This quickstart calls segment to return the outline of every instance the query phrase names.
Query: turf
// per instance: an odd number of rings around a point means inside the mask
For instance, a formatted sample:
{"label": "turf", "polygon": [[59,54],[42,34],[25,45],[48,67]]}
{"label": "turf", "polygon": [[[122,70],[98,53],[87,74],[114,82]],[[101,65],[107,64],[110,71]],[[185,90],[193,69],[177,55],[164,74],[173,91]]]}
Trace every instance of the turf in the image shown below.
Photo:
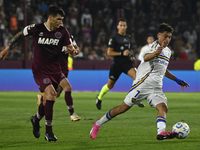
{"label": "turf", "polygon": [[156,109],[150,108],[146,101],[142,101],[146,106],[145,108],[141,108],[134,106],[127,112],[116,117],[112,120],[102,126],[96,139],[91,141],[89,134],[95,120],[101,117],[113,107],[121,104],[126,94],[121,92],[110,92],[104,97],[104,101],[102,103],[102,110],[97,110],[95,103],[96,92],[73,92],[75,111],[82,119],[81,121],[75,122],[70,121],[69,114],[64,99],[64,93],[58,98],[54,106],[54,115],[53,130],[58,139],[58,142],[49,142],[44,140],[45,127],[44,118],[41,121],[41,137],[37,140],[32,133],[32,126],[29,118],[36,113],[35,105],[37,101],[37,96],[38,92],[0,92],[0,149],[15,150],[64,150],[143,150],[169,150],[167,149],[176,150],[199,150],[200,144],[200,131],[199,129],[200,121],[199,117],[200,113],[200,103],[199,101],[200,93],[165,93],[168,98],[168,105],[169,109],[167,117],[167,129],[172,127],[177,121],[185,121],[190,127],[190,135],[185,139],[176,139],[160,141],[156,141],[156,117],[157,113]]}

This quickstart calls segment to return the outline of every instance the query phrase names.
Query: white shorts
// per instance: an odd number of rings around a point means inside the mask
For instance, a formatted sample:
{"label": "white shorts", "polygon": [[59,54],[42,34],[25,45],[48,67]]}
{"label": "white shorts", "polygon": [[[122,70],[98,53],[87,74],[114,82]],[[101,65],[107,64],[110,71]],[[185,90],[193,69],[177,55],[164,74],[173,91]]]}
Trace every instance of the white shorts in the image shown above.
{"label": "white shorts", "polygon": [[131,107],[132,106],[135,104],[136,104],[144,100],[145,98],[149,104],[152,108],[155,108],[157,104],[161,103],[165,103],[166,107],[167,107],[167,99],[163,92],[161,88],[148,88],[148,85],[144,83],[142,83],[142,84],[130,90],[126,97],[125,97],[124,101],[127,105]]}

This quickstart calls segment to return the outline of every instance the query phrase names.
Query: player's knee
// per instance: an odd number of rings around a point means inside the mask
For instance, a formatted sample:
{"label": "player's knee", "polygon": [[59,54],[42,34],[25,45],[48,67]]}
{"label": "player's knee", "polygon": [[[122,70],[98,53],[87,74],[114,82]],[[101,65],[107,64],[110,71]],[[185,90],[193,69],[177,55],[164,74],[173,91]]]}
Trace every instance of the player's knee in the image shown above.
{"label": "player's knee", "polygon": [[156,107],[158,111],[165,112],[167,113],[168,112],[168,108],[165,103],[160,103],[159,105],[158,103]]}
{"label": "player's knee", "polygon": [[55,102],[56,98],[56,92],[53,90],[48,93],[47,94],[46,99],[49,100],[54,100]]}
{"label": "player's knee", "polygon": [[63,88],[65,92],[70,92],[72,89],[73,88],[69,85],[67,85],[64,87]]}

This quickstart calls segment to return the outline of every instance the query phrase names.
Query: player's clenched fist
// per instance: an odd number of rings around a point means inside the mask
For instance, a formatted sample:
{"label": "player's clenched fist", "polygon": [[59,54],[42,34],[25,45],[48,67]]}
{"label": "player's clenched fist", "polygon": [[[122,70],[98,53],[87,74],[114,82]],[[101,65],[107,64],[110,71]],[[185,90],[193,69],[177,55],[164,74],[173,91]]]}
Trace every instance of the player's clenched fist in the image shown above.
{"label": "player's clenched fist", "polygon": [[162,51],[164,47],[164,43],[162,43],[161,46],[159,46],[155,52],[156,55],[158,56]]}
{"label": "player's clenched fist", "polygon": [[123,52],[123,56],[128,56],[129,54],[129,50],[124,50]]}

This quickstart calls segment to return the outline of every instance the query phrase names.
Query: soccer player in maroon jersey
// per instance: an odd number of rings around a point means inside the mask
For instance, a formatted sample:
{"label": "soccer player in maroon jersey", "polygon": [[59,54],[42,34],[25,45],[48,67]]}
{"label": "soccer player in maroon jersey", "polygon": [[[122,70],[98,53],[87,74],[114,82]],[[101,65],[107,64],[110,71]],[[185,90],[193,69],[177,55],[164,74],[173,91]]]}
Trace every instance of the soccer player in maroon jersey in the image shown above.
{"label": "soccer player in maroon jersey", "polygon": [[70,41],[70,36],[68,32],[65,28],[61,26],[63,19],[65,15],[64,11],[60,8],[56,6],[50,5],[47,11],[48,18],[47,22],[39,24],[34,24],[27,26],[21,31],[14,36],[9,42],[9,44],[0,54],[1,58],[5,59],[7,55],[9,50],[21,37],[26,36],[32,35],[34,43],[34,59],[32,65],[32,70],[34,79],[36,83],[39,87],[40,91],[44,93],[43,103],[40,104],[38,111],[36,115],[31,117],[30,119],[32,123],[33,127],[33,133],[36,138],[40,138],[40,128],[39,121],[45,116],[46,131],[45,135],[45,139],[49,141],[56,141],[57,139],[52,130],[53,120],[53,106],[56,99],[56,93],[55,89],[57,89],[58,85],[63,78],[64,80],[65,76],[61,71],[60,58],[60,54],[63,46],[67,46],[67,52],[72,54],[76,54],[76,52],[72,45]]}
{"label": "soccer player in maroon jersey", "polygon": [[[66,46],[64,46],[62,50],[60,62],[61,66],[62,72],[65,76],[66,78],[63,79],[60,83],[57,90],[57,96],[55,97],[59,97],[63,90],[64,88],[65,94],[65,101],[70,114],[70,119],[75,122],[81,120],[81,119],[74,111],[73,99],[71,95],[72,88],[70,83],[67,78],[68,76],[69,71],[68,66],[68,55],[70,54],[65,54],[66,48]],[[79,48],[74,39],[72,35],[70,35],[70,39],[72,43],[72,44],[77,52],[79,52]],[[43,96],[44,95],[40,94],[38,96],[38,101],[36,105],[37,110],[40,104],[43,100]]]}

